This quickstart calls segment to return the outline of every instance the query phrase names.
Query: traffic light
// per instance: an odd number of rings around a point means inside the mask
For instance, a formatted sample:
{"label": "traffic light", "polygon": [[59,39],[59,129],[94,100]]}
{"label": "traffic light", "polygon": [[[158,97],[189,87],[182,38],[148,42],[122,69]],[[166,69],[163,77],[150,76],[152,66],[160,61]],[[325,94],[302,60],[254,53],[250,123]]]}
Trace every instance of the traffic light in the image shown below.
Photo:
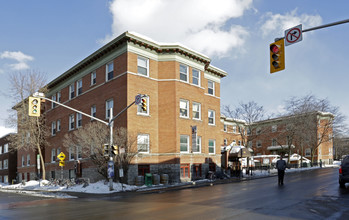
{"label": "traffic light", "polygon": [[285,69],[285,49],[284,40],[283,38],[271,44],[270,45],[270,73],[272,73],[280,71]]}
{"label": "traffic light", "polygon": [[145,97],[144,96],[141,100],[141,108],[143,111],[147,111],[147,98]]}
{"label": "traffic light", "polygon": [[113,145],[112,148],[112,154],[114,155],[118,155],[119,153],[119,149],[117,145]]}
{"label": "traffic light", "polygon": [[103,151],[104,149],[104,156],[109,156],[109,145],[108,144],[104,144]]}
{"label": "traffic light", "polygon": [[29,97],[29,108],[28,112],[29,116],[39,117],[40,115],[40,105],[41,101],[40,98],[33,97]]}

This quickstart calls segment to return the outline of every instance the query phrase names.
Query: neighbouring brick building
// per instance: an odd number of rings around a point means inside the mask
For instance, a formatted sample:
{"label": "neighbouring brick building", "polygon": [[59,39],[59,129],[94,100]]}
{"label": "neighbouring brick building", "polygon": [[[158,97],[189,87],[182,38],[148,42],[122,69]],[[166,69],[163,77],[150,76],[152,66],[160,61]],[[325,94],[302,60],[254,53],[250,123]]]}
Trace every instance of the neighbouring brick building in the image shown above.
{"label": "neighbouring brick building", "polygon": [[7,138],[11,135],[9,134],[0,138],[0,182],[3,183],[12,183],[13,180],[16,180],[17,170],[17,151],[13,149],[13,148]]}
{"label": "neighbouring brick building", "polygon": [[[136,176],[147,172],[161,174],[168,174],[170,182],[186,181],[198,178],[204,178],[209,170],[215,170],[220,168],[220,149],[222,141],[220,119],[220,80],[228,73],[211,65],[208,57],[181,45],[175,44],[161,44],[143,37],[135,33],[125,32],[80,62],[48,84],[49,92],[46,96],[64,104],[107,121],[112,107],[114,116],[128,105],[133,102],[137,94],[147,94],[148,109],[145,111],[134,105],[114,121],[114,127],[126,127],[129,132],[136,132],[138,136],[138,145],[140,152],[133,161],[129,174],[129,181],[132,182]],[[49,144],[45,150],[46,178],[59,178],[60,170],[56,158],[60,152],[64,152],[67,156],[64,168],[64,177],[75,177],[74,166],[77,160],[81,161],[82,177],[87,177],[94,181],[101,178],[86,155],[81,154],[79,150],[63,148],[64,135],[90,123],[91,119],[63,107],[46,102],[45,107],[46,111],[45,115],[47,124],[51,129],[51,135],[48,140]],[[192,125],[197,127],[197,147],[193,147],[192,140]],[[17,157],[26,159],[26,155],[21,154]],[[20,171],[19,176],[24,176]]]}

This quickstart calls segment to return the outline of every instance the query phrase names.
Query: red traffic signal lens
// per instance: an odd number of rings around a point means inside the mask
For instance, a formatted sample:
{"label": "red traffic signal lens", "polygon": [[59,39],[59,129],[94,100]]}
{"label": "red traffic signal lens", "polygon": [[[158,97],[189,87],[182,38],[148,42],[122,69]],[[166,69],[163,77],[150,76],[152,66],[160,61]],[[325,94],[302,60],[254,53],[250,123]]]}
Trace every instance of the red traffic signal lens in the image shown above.
{"label": "red traffic signal lens", "polygon": [[276,44],[272,44],[270,47],[270,50],[274,53],[278,53],[279,52],[279,48]]}

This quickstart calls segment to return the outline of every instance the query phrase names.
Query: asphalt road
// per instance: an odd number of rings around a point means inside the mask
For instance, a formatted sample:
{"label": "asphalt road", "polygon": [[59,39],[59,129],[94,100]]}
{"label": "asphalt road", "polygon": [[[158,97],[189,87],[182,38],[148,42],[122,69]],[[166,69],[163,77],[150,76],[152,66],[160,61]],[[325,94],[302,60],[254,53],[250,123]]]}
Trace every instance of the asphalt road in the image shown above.
{"label": "asphalt road", "polygon": [[241,182],[178,190],[160,191],[149,193],[124,193],[106,197],[75,199],[43,199],[5,193],[0,193],[0,219],[58,219],[143,219],[193,219],[197,220],[212,219],[319,219],[349,219],[349,186],[345,189],[340,189],[338,182],[338,168],[328,168],[294,173],[286,173],[284,186],[277,186],[277,177],[270,177]]}

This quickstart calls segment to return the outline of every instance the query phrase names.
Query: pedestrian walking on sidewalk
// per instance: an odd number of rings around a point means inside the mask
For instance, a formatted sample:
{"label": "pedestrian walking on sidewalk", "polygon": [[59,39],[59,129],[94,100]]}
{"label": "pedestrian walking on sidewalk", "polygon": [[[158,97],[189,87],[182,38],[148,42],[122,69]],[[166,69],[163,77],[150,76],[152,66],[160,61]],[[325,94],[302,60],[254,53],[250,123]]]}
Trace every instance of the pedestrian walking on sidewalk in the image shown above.
{"label": "pedestrian walking on sidewalk", "polygon": [[282,156],[279,157],[281,158],[277,161],[276,166],[276,167],[278,171],[278,183],[279,185],[283,185],[284,176],[286,167],[287,167],[286,163],[287,162],[283,160]]}

